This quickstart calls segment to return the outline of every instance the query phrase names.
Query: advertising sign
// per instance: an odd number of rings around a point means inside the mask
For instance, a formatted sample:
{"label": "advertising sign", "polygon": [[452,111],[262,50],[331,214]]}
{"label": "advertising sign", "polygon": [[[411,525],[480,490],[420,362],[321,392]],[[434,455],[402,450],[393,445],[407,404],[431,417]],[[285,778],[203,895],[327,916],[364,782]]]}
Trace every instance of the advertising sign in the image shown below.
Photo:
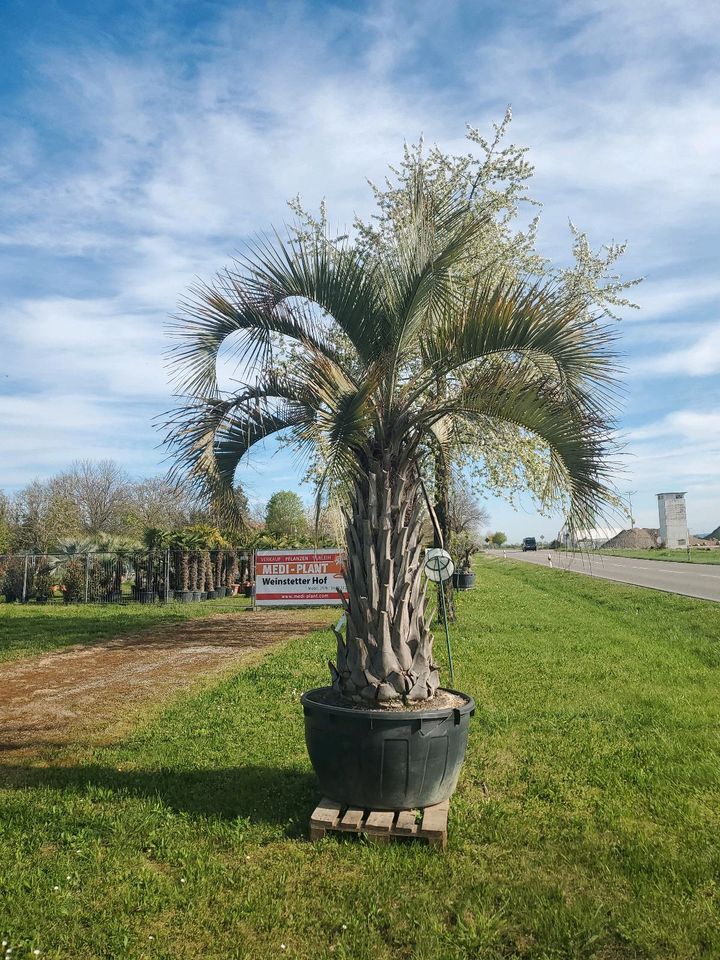
{"label": "advertising sign", "polygon": [[272,605],[316,605],[341,604],[338,589],[347,597],[344,578],[344,551],[336,548],[314,550],[257,550],[255,557],[255,602],[257,606]]}

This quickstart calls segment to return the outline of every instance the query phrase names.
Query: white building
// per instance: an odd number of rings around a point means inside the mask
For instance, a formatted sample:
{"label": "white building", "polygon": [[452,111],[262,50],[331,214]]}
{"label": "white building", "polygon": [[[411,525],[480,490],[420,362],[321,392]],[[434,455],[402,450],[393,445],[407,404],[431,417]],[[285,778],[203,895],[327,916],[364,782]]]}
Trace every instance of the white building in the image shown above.
{"label": "white building", "polygon": [[684,547],[688,545],[688,531],[685,496],[685,492],[671,492],[657,494],[658,500],[660,537],[663,546],[670,549]]}
{"label": "white building", "polygon": [[603,546],[611,539],[621,532],[621,527],[601,527],[575,530],[571,539],[567,524],[560,529],[557,539],[562,546],[566,547],[599,548]]}

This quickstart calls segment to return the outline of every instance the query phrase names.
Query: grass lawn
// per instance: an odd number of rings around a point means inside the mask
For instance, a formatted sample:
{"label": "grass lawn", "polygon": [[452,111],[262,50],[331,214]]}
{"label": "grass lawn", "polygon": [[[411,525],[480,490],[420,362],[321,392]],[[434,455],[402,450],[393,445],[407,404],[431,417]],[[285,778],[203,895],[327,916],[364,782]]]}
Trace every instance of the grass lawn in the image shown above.
{"label": "grass lawn", "polygon": [[211,687],[182,696],[120,744],[91,749],[79,744],[40,765],[6,756],[0,775],[0,927],[18,959],[38,949],[43,957],[62,958],[342,958],[346,960],[457,960],[595,958],[717,958],[720,954],[720,606],[514,562],[482,561],[476,589],[459,598],[460,621],[453,633],[458,687],[474,694],[477,704],[466,765],[451,810],[449,849],[444,855],[414,843],[376,847],[352,838],[308,843],[305,826],[317,796],[304,747],[299,692],[324,681],[331,637],[317,634],[289,643]]}
{"label": "grass lawn", "polygon": [[165,606],[161,604],[92,605],[50,603],[45,605],[0,604],[0,662],[47,651],[73,644],[92,643],[120,635],[131,634],[152,626],[192,619],[218,613],[227,613],[246,608],[251,601],[236,597],[188,604],[174,603]]}
{"label": "grass lawn", "polygon": [[602,549],[596,552],[601,554],[651,560],[714,564],[720,564],[720,549],[705,550],[691,547],[689,560],[687,550],[679,549],[634,550],[630,549]]}

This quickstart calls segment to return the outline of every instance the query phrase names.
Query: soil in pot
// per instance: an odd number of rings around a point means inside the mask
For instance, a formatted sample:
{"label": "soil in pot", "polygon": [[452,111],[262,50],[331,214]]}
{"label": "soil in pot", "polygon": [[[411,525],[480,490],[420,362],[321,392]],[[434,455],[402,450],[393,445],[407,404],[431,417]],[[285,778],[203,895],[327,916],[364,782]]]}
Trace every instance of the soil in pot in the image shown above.
{"label": "soil in pot", "polygon": [[388,707],[370,706],[345,700],[328,687],[310,690],[301,697],[305,719],[305,735],[309,756],[324,795],[338,802],[365,809],[384,810],[410,809],[432,805],[449,798],[455,790],[466,749],[470,716],[474,715],[475,705],[471,697],[453,690],[440,690],[432,701]]}

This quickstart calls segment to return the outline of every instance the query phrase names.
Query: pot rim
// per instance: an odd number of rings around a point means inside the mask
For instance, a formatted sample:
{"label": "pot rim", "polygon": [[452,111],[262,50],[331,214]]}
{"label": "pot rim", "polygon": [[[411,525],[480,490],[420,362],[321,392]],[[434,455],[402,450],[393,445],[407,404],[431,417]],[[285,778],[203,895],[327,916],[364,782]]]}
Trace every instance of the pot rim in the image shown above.
{"label": "pot rim", "polygon": [[300,700],[303,706],[307,705],[321,710],[326,713],[390,722],[399,721],[440,719],[450,716],[456,712],[462,715],[468,714],[472,716],[475,712],[476,706],[473,697],[463,692],[450,688],[442,688],[438,689],[466,698],[466,703],[459,707],[446,707],[433,710],[384,710],[375,708],[345,707],[329,704],[313,699],[312,695],[321,692],[332,690],[332,686],[324,686],[311,689],[301,694]]}

